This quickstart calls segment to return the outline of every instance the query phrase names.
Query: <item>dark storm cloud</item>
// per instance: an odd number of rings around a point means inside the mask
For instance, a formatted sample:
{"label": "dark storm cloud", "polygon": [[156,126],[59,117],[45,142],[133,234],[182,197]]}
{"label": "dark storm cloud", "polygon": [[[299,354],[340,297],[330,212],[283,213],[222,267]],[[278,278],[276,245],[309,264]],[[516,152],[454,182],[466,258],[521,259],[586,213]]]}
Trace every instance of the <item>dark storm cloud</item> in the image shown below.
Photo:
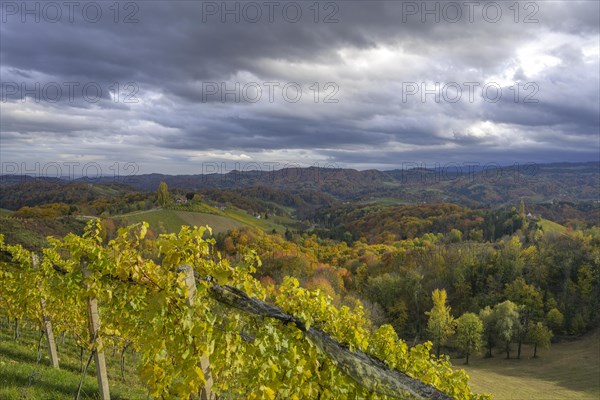
{"label": "dark storm cloud", "polygon": [[[313,122],[298,118],[270,119],[228,118],[213,122],[209,122],[200,130],[196,130],[192,127],[184,130],[184,134],[170,138],[166,138],[162,146],[175,149],[204,148],[220,148],[253,151],[264,149],[275,150],[281,148],[283,142],[288,149],[300,149],[355,148],[361,146],[384,146],[389,143],[395,141],[420,145],[442,144],[443,140],[431,136],[429,131],[417,126],[411,126],[382,129],[365,130],[339,124],[328,126],[320,120]],[[219,132],[219,135],[211,135],[210,132]]]}
{"label": "dark storm cloud", "polygon": [[[50,136],[57,146],[32,150],[30,157],[67,157],[74,153],[111,157],[106,148],[136,149],[150,170],[161,171],[161,160],[170,159],[182,165],[222,154],[257,160],[273,158],[278,151],[285,157],[339,162],[362,167],[392,165],[401,157],[447,160],[477,157],[509,162],[516,157],[555,161],[599,157],[591,151],[598,141],[598,57],[599,7],[597,2],[520,2],[518,16],[508,3],[480,1],[472,11],[457,1],[462,17],[457,19],[447,2],[346,1],[320,3],[316,23],[313,2],[279,3],[270,22],[264,2],[255,2],[263,11],[259,23],[251,23],[254,13],[243,14],[247,2],[227,2],[229,9],[238,8],[238,24],[231,13],[221,22],[223,2],[140,1],[120,4],[120,14],[116,17],[106,3],[93,3],[102,7],[103,17],[93,24],[76,12],[73,23],[65,15],[58,23],[28,19],[25,23],[3,2],[0,45],[2,110],[1,133],[3,161],[26,157],[25,142]],[[22,95],[22,85],[31,91],[37,81],[43,88],[48,82],[98,84],[103,94],[93,101],[78,89],[69,97],[65,91],[57,102],[35,101],[35,94]],[[496,102],[483,101],[477,89],[471,102],[464,82],[483,84],[496,81],[503,89],[503,98]],[[407,94],[407,89],[432,89],[436,84],[461,86],[463,96],[455,102],[436,95]],[[536,83],[538,103],[526,104],[521,97],[515,101],[510,85]],[[221,87],[232,91],[236,84],[262,87],[262,95],[256,103],[247,100],[248,91],[221,97]],[[291,82],[302,86],[302,99],[294,103],[279,90]],[[438,15],[426,14],[422,23],[421,7],[438,11]],[[267,89],[271,83],[278,83],[272,100]],[[298,22],[291,22],[298,7],[303,13]],[[320,90],[317,102],[314,97],[314,82]],[[128,15],[138,22],[122,23]],[[337,90],[326,89],[326,83],[334,83]],[[115,84],[119,87],[119,98],[113,95]],[[328,94],[337,102],[323,102]],[[287,4],[293,4],[287,14],[282,11]],[[503,15],[495,22],[497,7]]]}

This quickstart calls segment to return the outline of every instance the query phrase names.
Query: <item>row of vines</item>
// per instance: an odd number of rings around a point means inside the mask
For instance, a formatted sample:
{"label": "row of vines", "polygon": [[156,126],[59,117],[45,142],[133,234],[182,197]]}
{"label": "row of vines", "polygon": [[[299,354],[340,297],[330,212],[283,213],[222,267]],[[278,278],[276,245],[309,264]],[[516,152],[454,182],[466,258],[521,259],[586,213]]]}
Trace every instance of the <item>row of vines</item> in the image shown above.
{"label": "row of vines", "polygon": [[[61,239],[49,238],[50,245],[39,256],[39,262],[34,262],[35,256],[19,245],[8,245],[0,235],[0,306],[10,318],[36,321],[42,329],[44,318],[51,321],[55,330],[75,337],[79,346],[96,352],[105,347],[127,344],[138,353],[140,379],[154,398],[183,399],[196,398],[205,388],[208,359],[212,383],[210,397],[224,399],[376,399],[412,397],[406,393],[391,395],[361,385],[304,332],[313,325],[352,352],[363,353],[381,361],[392,370],[398,370],[456,399],[481,399],[487,396],[472,394],[465,371],[452,369],[447,358],[438,359],[430,355],[430,342],[409,348],[388,325],[373,329],[360,306],[335,308],[328,297],[319,292],[302,289],[295,278],[286,278],[281,286],[264,286],[252,275],[261,266],[258,257],[250,250],[233,262],[225,259],[215,250],[207,228],[183,227],[178,234],[165,234],[151,240],[146,238],[147,224],[138,224],[120,230],[116,238],[107,242],[103,239],[102,226],[98,221],[90,221],[83,235],[70,234]],[[212,291],[215,285],[236,289],[250,298],[273,305],[302,323],[295,324],[246,312],[217,300]],[[86,302],[92,298],[97,300],[100,328],[91,341]],[[181,268],[182,264],[191,266],[195,274],[195,296],[190,296],[189,276]]]}

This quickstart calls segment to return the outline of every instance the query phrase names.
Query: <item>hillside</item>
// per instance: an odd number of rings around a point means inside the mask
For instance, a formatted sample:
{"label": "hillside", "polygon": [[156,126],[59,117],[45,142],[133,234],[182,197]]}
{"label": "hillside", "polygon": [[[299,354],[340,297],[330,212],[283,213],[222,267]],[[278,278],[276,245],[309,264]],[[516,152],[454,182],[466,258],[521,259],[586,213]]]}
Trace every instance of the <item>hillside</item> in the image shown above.
{"label": "hillside", "polygon": [[[544,400],[548,399],[581,400],[594,400],[600,398],[600,338],[597,332],[579,340],[555,344],[548,350],[542,350],[538,359],[530,358],[531,350],[528,346],[524,347],[525,358],[521,360],[503,360],[501,354],[492,359],[474,358],[469,366],[463,366],[470,376],[472,385],[477,392],[492,394],[495,400],[512,400],[533,399]],[[454,365],[459,368],[460,360],[454,360]]]}
{"label": "hillside", "polygon": [[[476,167],[452,163],[431,168],[423,168],[409,164],[406,169],[389,171],[322,168],[290,168],[273,171],[233,171],[222,174],[196,175],[173,175],[151,174],[121,178],[120,182],[144,191],[155,191],[160,181],[164,181],[172,188],[191,190],[218,189],[232,189],[262,187],[283,191],[288,193],[317,192],[328,194],[340,200],[363,199],[374,197],[393,197],[412,202],[438,202],[443,201],[456,202],[468,205],[498,205],[518,201],[522,197],[535,204],[554,200],[578,202],[598,200],[598,188],[600,184],[600,162],[581,163],[530,164],[501,167],[494,165]],[[112,182],[112,177],[98,180],[103,183]]]}
{"label": "hillside", "polygon": [[63,180],[52,178],[36,178],[21,176],[0,176],[0,208],[16,210],[24,206],[36,206],[53,203],[66,204],[69,213],[88,215],[116,215],[152,208],[158,183],[165,181],[171,190],[180,194],[197,194],[213,204],[229,204],[251,214],[264,213],[292,216],[303,219],[320,209],[346,202],[383,205],[453,203],[472,208],[483,208],[512,206],[523,199],[532,213],[562,224],[584,226],[589,222],[600,220],[600,163],[586,163],[536,164],[498,168],[463,168],[457,165],[431,168],[417,168],[389,171],[315,168],[291,168],[273,171],[234,171],[223,174],[193,175],[173,175],[151,174],[114,178]]}
{"label": "hillside", "polygon": [[214,233],[225,232],[233,228],[244,225],[227,217],[203,213],[185,211],[165,210],[155,210],[145,211],[114,217],[115,220],[121,220],[127,225],[142,222],[148,222],[151,228],[156,231],[169,233],[178,232],[183,225],[198,226],[210,225]]}
{"label": "hillside", "polygon": [[85,221],[75,218],[70,217],[51,219],[27,219],[4,217],[0,217],[0,234],[4,235],[5,239],[9,243],[19,243],[28,249],[38,251],[42,248],[48,245],[46,238],[48,236],[62,237],[71,232],[79,234],[83,232]]}

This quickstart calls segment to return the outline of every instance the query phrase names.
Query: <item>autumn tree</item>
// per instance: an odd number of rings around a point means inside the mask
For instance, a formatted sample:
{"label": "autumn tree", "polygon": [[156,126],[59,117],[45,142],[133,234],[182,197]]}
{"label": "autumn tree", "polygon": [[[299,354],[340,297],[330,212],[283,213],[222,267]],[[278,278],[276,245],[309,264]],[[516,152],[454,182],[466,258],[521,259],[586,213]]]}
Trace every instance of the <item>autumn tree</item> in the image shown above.
{"label": "autumn tree", "polygon": [[597,310],[598,306],[598,292],[594,287],[594,282],[598,280],[598,268],[595,272],[591,265],[583,264],[578,267],[577,274],[577,287],[578,301],[577,301],[586,325],[594,319],[594,310]]}
{"label": "autumn tree", "polygon": [[157,201],[159,206],[163,207],[169,204],[170,200],[170,196],[167,184],[163,181],[161,181],[158,188],[157,193]]}
{"label": "autumn tree", "polygon": [[522,244],[518,236],[512,236],[511,238],[502,242],[498,262],[498,266],[500,271],[502,283],[511,283],[522,274],[524,265],[524,260],[522,256]]}
{"label": "autumn tree", "polygon": [[490,306],[486,306],[485,308],[480,310],[479,316],[482,322],[483,326],[483,332],[484,340],[487,350],[485,357],[488,358],[493,357],[492,350],[495,344],[495,315],[493,310]]}
{"label": "autumn tree", "polygon": [[526,339],[530,322],[537,321],[543,317],[543,299],[541,291],[536,287],[532,285],[528,285],[522,277],[519,277],[510,284],[506,285],[505,294],[506,298],[517,304],[519,308],[519,312],[520,322],[517,326],[515,338],[518,343],[517,358],[520,359],[522,343]]}
{"label": "autumn tree", "polygon": [[462,242],[462,239],[463,235],[461,231],[457,229],[453,229],[448,233],[447,238],[447,240],[451,243],[458,243]]}
{"label": "autumn tree", "polygon": [[454,319],[450,313],[451,309],[446,303],[447,299],[447,294],[445,290],[436,289],[432,293],[433,308],[425,314],[429,317],[427,325],[427,331],[431,337],[436,350],[436,356],[439,358],[441,347],[454,332]]}
{"label": "autumn tree", "polygon": [[524,231],[528,226],[526,214],[524,200],[522,199],[520,200],[519,209],[519,213],[518,218],[520,222],[521,227]]}
{"label": "autumn tree", "polygon": [[514,339],[516,334],[520,328],[520,324],[518,306],[509,300],[505,301],[505,302],[498,304],[494,307],[495,333],[499,341],[503,344],[507,359],[510,359],[511,344]]}
{"label": "autumn tree", "polygon": [[534,345],[534,353],[533,357],[537,359],[537,350],[538,346],[542,348],[549,348],[551,339],[553,335],[552,331],[541,322],[531,323],[530,324],[528,331],[527,341]]}
{"label": "autumn tree", "polygon": [[386,316],[386,321],[392,325],[397,332],[406,333],[406,325],[409,318],[409,313],[405,298],[402,282],[402,277],[397,274],[384,274],[372,278],[365,284],[362,290],[363,296],[371,302],[380,305]]}
{"label": "autumn tree", "polygon": [[559,332],[562,330],[564,323],[564,315],[556,308],[551,308],[546,315],[546,324],[555,332]]}
{"label": "autumn tree", "polygon": [[475,313],[465,313],[456,320],[456,339],[458,348],[465,354],[466,360],[465,364],[469,365],[469,356],[480,349],[482,342],[482,336],[484,329],[481,319]]}

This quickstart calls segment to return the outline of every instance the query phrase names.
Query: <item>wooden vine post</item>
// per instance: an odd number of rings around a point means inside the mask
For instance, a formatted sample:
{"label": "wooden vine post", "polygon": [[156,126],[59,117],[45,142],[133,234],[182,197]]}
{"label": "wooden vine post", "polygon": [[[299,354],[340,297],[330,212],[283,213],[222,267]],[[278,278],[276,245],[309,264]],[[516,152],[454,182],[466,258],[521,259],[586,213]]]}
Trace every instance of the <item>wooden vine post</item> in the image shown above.
{"label": "wooden vine post", "polygon": [[[98,335],[100,327],[100,323],[97,304],[97,299],[93,298],[88,298],[87,301],[88,320],[90,335],[90,341],[93,345],[96,344],[94,352],[94,358],[97,378],[100,394],[100,398],[103,400],[110,400],[110,395],[108,379],[104,352],[102,340]],[[84,277],[89,277],[91,274],[87,267],[85,261],[81,265],[82,273]]]}
{"label": "wooden vine post", "polygon": [[[210,366],[210,361],[208,355],[201,355],[200,366],[203,372],[205,379],[205,386],[201,389],[199,394],[201,400],[209,400],[213,399],[212,394],[212,389],[213,381]],[[188,289],[187,305],[191,307],[194,302],[196,294],[196,286],[193,268],[188,265],[184,265],[179,268],[179,271],[185,273],[185,282]]]}
{"label": "wooden vine post", "polygon": [[[52,326],[50,319],[46,313],[46,302],[43,296],[40,300],[41,311],[42,315],[43,327],[47,340],[49,355],[52,367],[58,369],[59,367],[59,361]],[[32,254],[32,265],[34,269],[39,270],[39,259],[37,254]]]}

